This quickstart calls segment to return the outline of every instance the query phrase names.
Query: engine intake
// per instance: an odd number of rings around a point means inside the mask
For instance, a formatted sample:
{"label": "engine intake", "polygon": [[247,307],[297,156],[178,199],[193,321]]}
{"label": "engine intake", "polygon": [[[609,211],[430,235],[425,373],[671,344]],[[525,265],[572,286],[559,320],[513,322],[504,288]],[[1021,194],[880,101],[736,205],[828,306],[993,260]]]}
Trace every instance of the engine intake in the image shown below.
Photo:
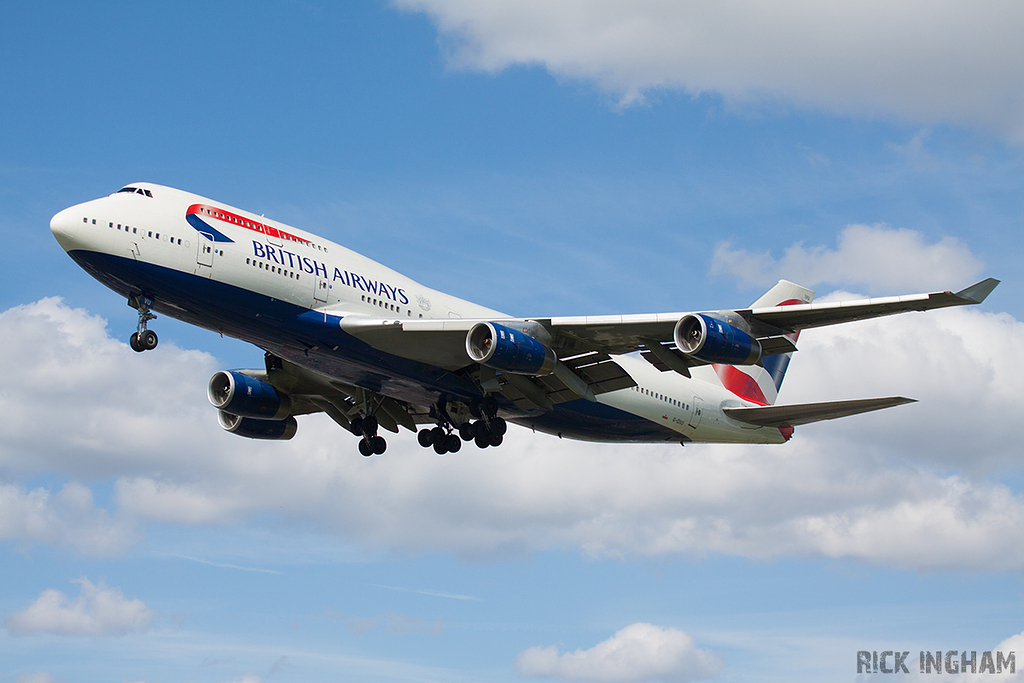
{"label": "engine intake", "polygon": [[557,358],[552,350],[531,336],[497,323],[477,323],[468,333],[466,340],[466,349],[469,356],[473,361],[502,371],[516,374],[541,375],[553,373]]}
{"label": "engine intake", "polygon": [[717,363],[735,365],[748,365],[756,363],[760,359],[762,350],[759,342],[740,329],[721,320],[702,314],[688,314],[679,320],[675,327],[674,338],[676,346],[683,354],[710,363]]}
{"label": "engine intake", "polygon": [[291,401],[287,395],[279,393],[268,383],[237,371],[219,371],[211,378],[208,388],[208,398],[215,407],[227,413],[242,417],[276,421],[282,420],[290,415]]}
{"label": "engine intake", "polygon": [[283,420],[272,420],[243,417],[221,410],[218,417],[221,427],[227,431],[242,437],[267,440],[289,440],[294,436],[297,430],[297,422],[295,418],[290,416]]}

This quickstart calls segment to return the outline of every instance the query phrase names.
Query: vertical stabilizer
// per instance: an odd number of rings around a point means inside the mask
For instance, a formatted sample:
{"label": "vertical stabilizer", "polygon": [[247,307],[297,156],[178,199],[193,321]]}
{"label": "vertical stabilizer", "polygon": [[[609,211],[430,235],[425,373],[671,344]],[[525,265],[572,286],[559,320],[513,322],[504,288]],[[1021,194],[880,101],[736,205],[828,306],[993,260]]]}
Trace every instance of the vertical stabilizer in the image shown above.
{"label": "vertical stabilizer", "polygon": [[[757,365],[746,366],[726,365],[713,365],[714,369],[723,385],[732,392],[746,400],[764,405],[771,405],[775,403],[791,358],[793,353],[764,356]],[[751,304],[750,309],[811,303],[814,297],[814,291],[785,280],[780,280],[777,284]],[[789,336],[795,345],[799,335],[799,331]]]}

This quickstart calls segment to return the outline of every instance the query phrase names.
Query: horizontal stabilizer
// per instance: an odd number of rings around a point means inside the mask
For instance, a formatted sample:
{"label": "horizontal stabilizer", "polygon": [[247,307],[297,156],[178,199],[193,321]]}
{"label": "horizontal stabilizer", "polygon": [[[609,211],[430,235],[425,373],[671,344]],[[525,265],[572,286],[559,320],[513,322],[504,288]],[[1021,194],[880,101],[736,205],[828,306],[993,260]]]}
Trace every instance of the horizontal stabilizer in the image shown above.
{"label": "horizontal stabilizer", "polygon": [[773,406],[723,408],[723,412],[730,418],[750,424],[773,427],[791,427],[826,420],[834,419],[896,406],[917,401],[906,397],[878,398]]}

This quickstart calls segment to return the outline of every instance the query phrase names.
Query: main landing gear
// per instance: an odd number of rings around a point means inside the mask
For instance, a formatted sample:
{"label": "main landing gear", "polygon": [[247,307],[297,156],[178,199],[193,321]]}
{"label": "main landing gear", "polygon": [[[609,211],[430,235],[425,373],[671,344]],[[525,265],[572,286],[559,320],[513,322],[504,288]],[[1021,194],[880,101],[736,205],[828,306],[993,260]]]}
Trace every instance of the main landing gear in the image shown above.
{"label": "main landing gear", "polygon": [[351,425],[352,432],[358,436],[362,437],[359,442],[358,448],[361,455],[368,457],[374,455],[381,455],[386,451],[387,445],[386,440],[377,434],[378,426],[378,422],[375,416],[371,415],[364,417],[357,417],[352,420]]}
{"label": "main landing gear", "polygon": [[497,404],[494,398],[489,396],[479,403],[470,407],[470,413],[477,420],[462,422],[456,430],[453,422],[443,403],[438,405],[439,420],[437,427],[421,429],[417,436],[419,444],[425,448],[433,447],[436,454],[442,455],[459,451],[463,442],[474,441],[480,449],[501,445],[508,426],[503,418],[496,416]]}
{"label": "main landing gear", "polygon": [[158,342],[158,337],[155,332],[147,328],[148,322],[158,317],[150,311],[154,301],[149,296],[133,296],[128,299],[128,305],[137,310],[139,315],[137,331],[131,335],[129,342],[132,349],[137,352],[156,349]]}

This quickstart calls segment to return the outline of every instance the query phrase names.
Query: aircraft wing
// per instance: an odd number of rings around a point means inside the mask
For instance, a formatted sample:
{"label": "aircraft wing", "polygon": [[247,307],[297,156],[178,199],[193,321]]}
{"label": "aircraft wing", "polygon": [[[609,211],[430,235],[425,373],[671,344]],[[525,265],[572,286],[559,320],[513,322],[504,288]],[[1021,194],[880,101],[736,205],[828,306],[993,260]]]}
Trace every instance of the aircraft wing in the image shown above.
{"label": "aircraft wing", "polygon": [[[911,311],[924,311],[939,308],[981,303],[1000,282],[992,277],[957,292],[943,292],[825,303],[803,304],[713,312],[708,314],[734,324],[738,317],[746,321],[766,354],[796,351],[784,336],[799,330],[891,315]],[[675,325],[687,312],[642,315],[572,317],[537,320],[550,326],[551,330],[578,341],[581,347],[593,346],[611,353],[625,353],[649,347],[651,342],[671,342]]]}
{"label": "aircraft wing", "polygon": [[[525,407],[550,409],[552,404],[582,397],[594,401],[597,394],[635,385],[631,378],[615,363],[612,356],[637,352],[661,371],[673,370],[689,377],[689,368],[707,363],[679,352],[673,338],[675,326],[688,312],[650,314],[533,318],[460,319],[391,319],[323,314],[324,325],[343,330],[382,351],[450,370],[471,372],[480,384],[491,390],[499,390]],[[758,341],[763,356],[797,351],[790,335],[798,330],[902,313],[981,303],[1000,281],[990,278],[962,290],[828,303],[816,303],[708,312],[710,316],[746,330]],[[552,350],[557,358],[553,371],[531,375],[496,372],[473,362],[466,350],[466,334],[479,323],[497,323],[533,336]],[[319,320],[321,313],[309,312],[310,318]]]}
{"label": "aircraft wing", "polygon": [[757,308],[739,312],[744,317],[779,328],[788,332],[879,317],[912,311],[923,311],[945,307],[977,304],[982,302],[1000,282],[992,277],[957,292],[944,292],[837,302]]}

